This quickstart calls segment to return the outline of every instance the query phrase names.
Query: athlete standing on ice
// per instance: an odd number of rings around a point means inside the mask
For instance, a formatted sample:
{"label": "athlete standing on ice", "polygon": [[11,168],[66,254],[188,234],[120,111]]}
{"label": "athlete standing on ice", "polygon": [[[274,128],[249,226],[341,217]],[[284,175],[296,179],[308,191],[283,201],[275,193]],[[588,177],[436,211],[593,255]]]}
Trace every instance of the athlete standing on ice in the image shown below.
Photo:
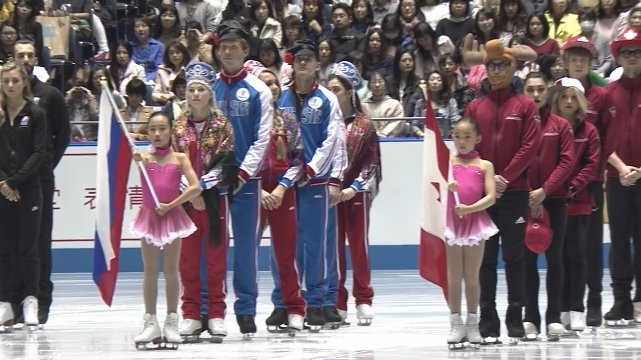
{"label": "athlete standing on ice", "polygon": [[259,228],[261,205],[261,190],[260,169],[268,146],[273,120],[272,94],[268,87],[259,79],[245,70],[244,62],[249,52],[250,35],[242,25],[233,19],[219,25],[217,31],[220,43],[216,50],[217,58],[223,66],[214,85],[215,99],[218,107],[231,123],[233,128],[234,148],[238,170],[239,187],[233,196],[230,205],[234,243],[233,285],[236,298],[234,310],[241,333],[248,337],[256,332],[255,318],[256,312],[256,299],[258,295],[257,280],[257,254],[259,242]]}

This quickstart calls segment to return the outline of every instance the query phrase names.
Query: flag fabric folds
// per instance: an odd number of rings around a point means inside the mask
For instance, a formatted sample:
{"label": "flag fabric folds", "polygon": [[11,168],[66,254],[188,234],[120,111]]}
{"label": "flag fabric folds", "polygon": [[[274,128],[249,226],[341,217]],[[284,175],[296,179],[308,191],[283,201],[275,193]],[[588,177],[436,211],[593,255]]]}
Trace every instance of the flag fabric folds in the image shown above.
{"label": "flag fabric folds", "polygon": [[110,95],[103,90],[100,101],[99,123],[97,147],[96,198],[96,226],[94,248],[94,258],[93,279],[98,288],[103,300],[107,305],[111,306],[115,289],[119,260],[119,254],[127,186],[132,155],[127,138],[120,126],[108,97]]}
{"label": "flag fabric folds", "polygon": [[426,108],[424,124],[424,136],[422,182],[422,205],[420,239],[418,258],[419,273],[425,279],[441,287],[444,294],[447,299],[447,268],[445,248],[445,232],[448,190],[449,160],[449,151],[442,138],[436,122],[427,91],[424,89]]}

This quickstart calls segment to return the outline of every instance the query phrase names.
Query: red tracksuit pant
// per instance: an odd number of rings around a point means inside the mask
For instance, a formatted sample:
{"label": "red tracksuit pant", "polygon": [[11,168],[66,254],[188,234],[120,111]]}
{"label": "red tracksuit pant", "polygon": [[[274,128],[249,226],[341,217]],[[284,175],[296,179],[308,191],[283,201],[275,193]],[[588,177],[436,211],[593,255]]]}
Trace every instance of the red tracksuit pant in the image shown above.
{"label": "red tracksuit pant", "polygon": [[[305,312],[305,302],[301,295],[298,279],[299,275],[295,265],[296,253],[296,236],[297,232],[296,209],[296,193],[292,187],[285,192],[280,208],[273,210],[265,210],[261,211],[261,234],[268,223],[271,234],[271,255],[273,258],[271,264],[276,267],[279,280],[281,300],[289,315],[296,314],[304,316]],[[271,193],[275,188],[277,184],[264,179],[263,188],[266,191]]]}
{"label": "red tracksuit pant", "polygon": [[337,205],[338,231],[337,241],[339,277],[339,284],[337,294],[337,308],[341,310],[347,310],[348,291],[345,287],[346,275],[346,259],[345,252],[346,240],[349,245],[353,276],[353,294],[356,305],[365,304],[372,304],[374,293],[370,283],[371,279],[368,249],[369,244],[368,235],[370,204],[370,194],[366,192],[358,192],[355,197],[346,202],[342,202]]}
{"label": "red tracksuit pant", "polygon": [[225,314],[226,276],[226,257],[229,240],[227,218],[227,196],[220,196],[218,205],[221,219],[220,228],[220,243],[214,246],[209,243],[209,223],[206,211],[196,211],[191,204],[188,205],[187,214],[196,225],[197,231],[187,238],[182,240],[179,268],[183,290],[181,307],[184,319],[200,320],[201,290],[200,268],[202,242],[205,242],[205,256],[207,275],[206,281],[208,293],[208,318],[224,318]]}

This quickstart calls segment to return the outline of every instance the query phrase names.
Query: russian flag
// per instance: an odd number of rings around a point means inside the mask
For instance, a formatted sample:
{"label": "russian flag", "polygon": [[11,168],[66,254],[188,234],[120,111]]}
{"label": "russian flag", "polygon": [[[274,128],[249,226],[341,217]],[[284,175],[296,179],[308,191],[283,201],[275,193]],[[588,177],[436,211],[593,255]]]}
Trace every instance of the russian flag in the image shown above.
{"label": "russian flag", "polygon": [[115,289],[119,260],[119,255],[127,185],[132,156],[127,137],[123,132],[108,97],[110,94],[103,90],[100,101],[99,123],[97,149],[96,198],[96,225],[94,249],[94,258],[93,279],[99,290],[103,300],[107,305],[111,306]]}
{"label": "russian flag", "polygon": [[445,248],[445,232],[448,190],[449,159],[450,155],[449,150],[443,140],[435,119],[428,92],[423,88],[426,105],[426,113],[424,123],[424,137],[422,183],[422,204],[420,241],[418,257],[419,274],[425,279],[441,287],[447,300],[447,268]]}

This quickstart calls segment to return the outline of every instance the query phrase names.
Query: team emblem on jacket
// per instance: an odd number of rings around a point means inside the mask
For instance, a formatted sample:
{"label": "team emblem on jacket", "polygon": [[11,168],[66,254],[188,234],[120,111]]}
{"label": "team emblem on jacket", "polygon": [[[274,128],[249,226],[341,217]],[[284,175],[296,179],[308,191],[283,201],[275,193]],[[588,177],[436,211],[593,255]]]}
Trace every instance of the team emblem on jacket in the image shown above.
{"label": "team emblem on jacket", "polygon": [[236,95],[237,99],[240,101],[245,101],[249,99],[249,91],[245,88],[241,88],[237,90]]}
{"label": "team emblem on jacket", "polygon": [[309,107],[313,108],[314,109],[318,109],[321,107],[323,102],[321,98],[317,96],[313,96],[308,102]]}
{"label": "team emblem on jacket", "polygon": [[35,97],[34,95],[33,99],[33,103],[37,105],[39,105],[40,99],[40,97]]}
{"label": "team emblem on jacket", "polygon": [[23,127],[28,126],[29,124],[29,116],[23,116],[20,121],[20,126]]}

